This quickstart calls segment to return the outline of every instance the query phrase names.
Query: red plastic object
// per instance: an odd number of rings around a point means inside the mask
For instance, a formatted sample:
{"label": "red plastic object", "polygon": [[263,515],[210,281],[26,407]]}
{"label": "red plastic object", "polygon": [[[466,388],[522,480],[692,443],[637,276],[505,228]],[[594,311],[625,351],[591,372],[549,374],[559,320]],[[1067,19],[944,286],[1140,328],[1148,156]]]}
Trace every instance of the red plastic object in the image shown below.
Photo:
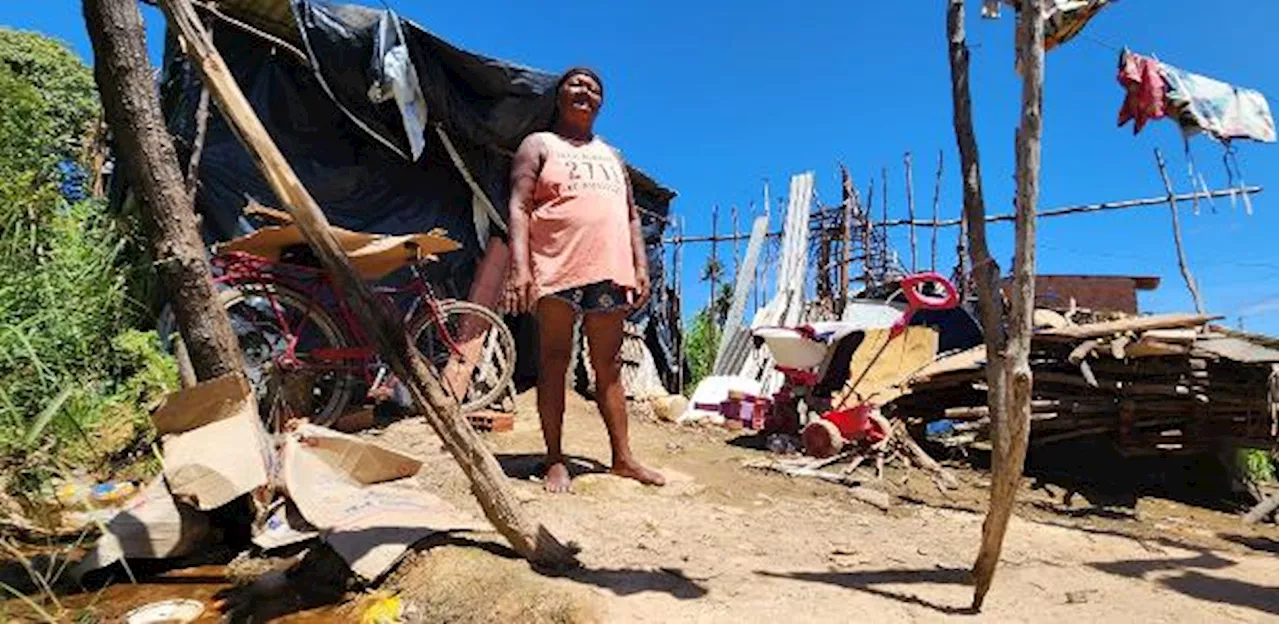
{"label": "red plastic object", "polygon": [[775,369],[783,374],[786,380],[789,384],[807,387],[811,387],[816,385],[820,381],[820,377],[817,373],[810,371],[779,366]]}
{"label": "red plastic object", "polygon": [[[891,337],[899,335],[904,331],[916,311],[921,309],[938,310],[950,309],[956,307],[959,302],[958,292],[954,285],[946,278],[935,272],[923,272],[904,277],[900,283],[908,303],[908,307],[903,314],[893,325],[890,332]],[[935,284],[943,290],[943,296],[933,296],[924,293],[921,287],[930,283]]]}
{"label": "red plastic object", "polygon": [[864,441],[873,444],[884,439],[889,435],[869,416],[874,408],[871,404],[862,404],[853,408],[825,413],[821,418],[834,424],[844,439],[852,441]]}

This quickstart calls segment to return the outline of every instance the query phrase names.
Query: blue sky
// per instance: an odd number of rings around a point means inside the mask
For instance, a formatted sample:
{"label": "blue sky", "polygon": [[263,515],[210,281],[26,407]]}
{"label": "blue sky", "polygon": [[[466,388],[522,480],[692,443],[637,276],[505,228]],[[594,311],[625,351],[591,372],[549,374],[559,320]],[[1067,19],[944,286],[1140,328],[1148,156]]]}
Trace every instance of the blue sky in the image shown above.
{"label": "blue sky", "polygon": [[[739,205],[743,230],[749,203],[759,206],[763,179],[771,181],[774,198],[785,197],[789,175],[815,170],[820,201],[839,201],[838,161],[847,164],[860,188],[888,166],[892,217],[905,217],[902,153],[913,151],[917,211],[929,211],[938,149],[945,157],[941,215],[958,216],[961,197],[951,115],[943,1],[883,2],[799,1],[785,4],[773,2],[506,2],[470,3],[387,0],[390,7],[464,48],[550,70],[588,63],[604,75],[608,97],[599,130],[635,163],[681,193],[674,206],[690,233],[709,233],[711,207],[719,203],[721,231],[728,228],[729,205]],[[1041,208],[1164,194],[1151,149],[1163,150],[1178,190],[1189,190],[1181,135],[1169,121],[1154,122],[1138,135],[1114,125],[1123,94],[1115,80],[1116,46],[1126,46],[1191,71],[1259,90],[1278,113],[1278,4],[1240,0],[1216,2],[1122,0],[1102,12],[1078,38],[1047,55]],[[1210,310],[1256,331],[1277,334],[1280,315],[1278,146],[1239,141],[1237,148],[1245,182],[1266,187],[1253,201],[1253,216],[1221,199],[1194,217],[1188,205],[1182,211],[1183,236],[1190,264]],[[1142,295],[1140,305],[1149,312],[1192,309],[1177,267],[1167,206],[1040,221],[1038,236],[1039,272],[1157,275],[1163,278],[1160,290]],[[970,0],[968,29],[972,55],[972,85],[988,212],[1008,212],[1012,209],[1013,137],[1018,118],[1020,84],[1013,70],[1013,12],[994,22],[977,17],[979,0]],[[91,53],[77,1],[0,2],[0,24],[63,38],[87,60]],[[1202,136],[1191,140],[1193,158],[1212,189],[1228,184],[1220,147]],[[686,311],[704,304],[707,288],[695,284],[707,249],[689,245],[684,273]],[[1012,251],[1012,226],[992,227],[993,254],[1006,269]],[[940,264],[948,271],[954,259],[954,230],[940,235]],[[144,6],[153,51],[159,47],[160,14]],[[906,255],[906,229],[894,232],[893,243]]]}

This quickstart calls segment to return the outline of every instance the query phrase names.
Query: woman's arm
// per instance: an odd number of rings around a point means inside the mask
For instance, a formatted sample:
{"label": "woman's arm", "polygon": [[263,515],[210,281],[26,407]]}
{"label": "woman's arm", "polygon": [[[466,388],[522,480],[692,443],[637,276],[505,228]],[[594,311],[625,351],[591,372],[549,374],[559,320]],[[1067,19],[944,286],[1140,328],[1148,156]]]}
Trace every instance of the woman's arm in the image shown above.
{"label": "woman's arm", "polygon": [[511,172],[511,191],[508,209],[510,243],[512,256],[510,278],[507,299],[507,310],[522,314],[533,310],[535,296],[529,247],[529,218],[533,207],[534,189],[544,158],[544,143],[538,135],[530,135],[524,139],[514,157]]}
{"label": "woman's arm", "polygon": [[622,165],[622,174],[626,183],[630,222],[631,241],[637,288],[637,297],[634,305],[635,309],[643,308],[651,294],[651,285],[648,273],[648,255],[642,232],[640,212],[635,202],[628,169],[625,162],[619,154],[619,160]]}

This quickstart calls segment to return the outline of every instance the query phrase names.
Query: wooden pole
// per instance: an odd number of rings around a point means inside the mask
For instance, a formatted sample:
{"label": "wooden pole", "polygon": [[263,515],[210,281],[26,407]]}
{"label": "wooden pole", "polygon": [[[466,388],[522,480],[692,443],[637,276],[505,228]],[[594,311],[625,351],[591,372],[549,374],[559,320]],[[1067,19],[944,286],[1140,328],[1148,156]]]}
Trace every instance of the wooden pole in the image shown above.
{"label": "wooden pole", "polygon": [[864,239],[866,243],[864,254],[864,269],[866,273],[866,279],[863,287],[870,290],[873,280],[880,280],[881,274],[877,271],[873,271],[872,267],[876,264],[877,259],[873,253],[875,237],[874,227],[871,212],[874,208],[874,174],[868,181],[867,202],[863,211],[864,217]]}
{"label": "wooden pole", "polygon": [[882,179],[881,194],[882,212],[881,237],[882,241],[881,252],[880,267],[882,271],[887,270],[888,264],[888,253],[889,245],[887,225],[888,219],[888,193],[887,168],[882,167]]}
{"label": "wooden pole", "polygon": [[[972,122],[969,80],[969,53],[966,41],[964,0],[948,0],[947,29],[953,104],[953,122],[959,154],[965,219],[968,223],[969,252],[978,293],[979,313],[986,346],[988,363],[985,369],[989,412],[1004,421],[1007,404],[1005,377],[1005,348],[1004,317],[999,286],[999,268],[990,256],[986,240],[985,213],[978,148]],[[986,563],[990,553],[987,543],[988,527],[994,525],[989,514],[988,521],[984,522],[982,546],[979,553],[985,563],[982,570],[975,563],[974,574],[988,574],[975,594],[975,608],[980,607],[980,600],[985,594],[990,582],[989,570],[995,569]],[[1001,426],[993,426],[992,430],[1000,430]],[[993,479],[992,492],[996,489]]]}
{"label": "wooden pole", "polygon": [[962,209],[961,216],[961,230],[957,238],[956,250],[957,254],[957,286],[960,302],[963,304],[969,300],[970,271],[968,265],[968,254],[967,250],[968,230],[967,211]]}
{"label": "wooden pole", "polygon": [[[768,283],[771,273],[768,268],[768,265],[764,265],[763,272],[757,280],[761,293],[760,297],[762,302],[767,302],[770,300]],[[769,184],[765,178],[763,191],[764,213],[768,223],[771,223],[771,208]],[[773,245],[766,245],[765,248],[768,252],[765,257],[770,262],[774,255]],[[785,226],[785,215],[784,213],[783,221]]]}
{"label": "wooden pole", "polygon": [[573,551],[556,540],[545,528],[531,521],[513,494],[500,466],[458,410],[457,402],[443,392],[436,372],[426,363],[408,338],[402,321],[351,267],[324,214],[266,131],[220,56],[189,0],[160,0],[160,5],[174,30],[181,35],[187,52],[225,117],[297,224],[303,236],[331,276],[386,362],[405,385],[417,406],[471,482],[472,490],[487,517],[520,555],[533,562],[558,567],[573,563]]}
{"label": "wooden pole", "polygon": [[[683,305],[682,276],[683,244],[682,236],[678,236],[673,251],[673,264],[676,298],[678,303],[677,308],[677,321],[683,328],[684,324],[682,312]],[[677,360],[680,372],[678,380],[678,393],[683,395],[685,390],[685,343],[684,332],[681,332],[681,338],[677,345]],[[676,228],[678,235],[683,235],[684,229],[684,218],[680,217],[676,222]]]}
{"label": "wooden pole", "polygon": [[1165,167],[1165,162],[1159,148],[1155,148],[1154,153],[1159,172],[1162,178],[1167,193],[1171,214],[1173,238],[1179,268],[1185,283],[1191,295],[1197,313],[1204,314],[1204,307],[1199,290],[1186,258],[1182,241],[1177,201],[1170,178]]}
{"label": "wooden pole", "polygon": [[711,253],[709,262],[707,263],[710,292],[710,296],[708,302],[708,307],[712,312],[712,320],[718,320],[715,311],[718,281],[720,271],[718,258],[717,241],[718,205],[713,205],[712,214],[712,228]]}
{"label": "wooden pole", "polygon": [[943,159],[943,151],[939,149],[937,164],[937,168],[935,178],[935,185],[932,209],[931,243],[930,256],[930,271],[937,271],[937,251],[939,222],[940,197],[940,193],[944,162]]}
{"label": "wooden pole", "polygon": [[735,204],[731,208],[731,216],[733,235],[733,275],[732,279],[736,284],[740,265],[740,258],[738,240],[739,235],[738,218],[738,211]]}
{"label": "wooden pole", "polygon": [[908,211],[908,220],[913,223],[909,228],[910,263],[912,273],[916,272],[918,268],[917,257],[917,245],[916,230],[914,225],[915,219],[915,209],[913,193],[912,166],[912,161],[911,154],[909,151],[904,154],[904,160],[906,195]]}
{"label": "wooden pole", "polygon": [[[1034,303],[1035,241],[1035,214],[1038,198],[1043,85],[1044,25],[1042,17],[1043,0],[1021,0],[1016,39],[1016,54],[1023,79],[1021,120],[1016,136],[1016,197],[1015,248],[1008,322],[1004,329],[1005,338],[997,340],[993,334],[1001,333],[997,273],[979,269],[980,264],[993,267],[985,246],[985,239],[971,241],[975,252],[981,247],[983,263],[975,253],[974,264],[982,282],[979,293],[985,318],[991,316],[996,323],[984,328],[988,354],[1001,354],[990,358],[987,371],[992,422],[993,471],[989,508],[983,524],[982,542],[974,566],[975,588],[972,608],[979,610],[991,585],[1022,474],[1028,442],[1031,402],[1032,378],[1029,360]],[[953,48],[964,46],[963,29],[951,22],[962,22],[963,14],[948,18]],[[986,229],[981,214],[971,214],[971,233]],[[967,99],[967,62],[965,58],[964,80],[954,80],[955,86],[964,85]],[[963,11],[962,0],[952,0],[951,5]],[[973,138],[971,126],[967,136],[972,147]],[[958,43],[955,29],[961,28]],[[953,77],[956,64],[953,50]],[[957,135],[961,134],[957,120]]]}
{"label": "wooden pole", "polygon": [[[761,295],[760,290],[760,274],[759,263],[757,262],[754,272],[752,285],[753,301],[753,313],[760,308]],[[753,201],[750,205],[750,211],[753,217],[757,217]],[[768,219],[766,214],[766,233],[768,226]]]}
{"label": "wooden pole", "polygon": [[135,0],[85,0],[82,8],[95,56],[95,76],[101,96],[106,120],[112,129],[122,158],[116,171],[123,169],[139,198],[158,277],[165,291],[170,294],[181,339],[197,379],[206,380],[244,369],[237,339],[215,290],[189,192],[156,95],[141,16]]}
{"label": "wooden pole", "polygon": [[849,266],[852,260],[852,223],[855,212],[855,195],[850,174],[844,165],[840,165],[841,182],[842,182],[843,225],[842,246],[843,255],[840,274],[840,304],[836,313],[842,316],[847,306],[850,294],[849,289],[850,283]]}
{"label": "wooden pole", "polygon": [[[1164,205],[1168,203],[1168,194],[1159,197],[1133,199],[1048,209],[1038,212],[1038,218],[1054,217]],[[1261,193],[1264,189],[1258,185],[1238,188],[1177,194],[1174,198],[1178,201],[1189,201],[1196,198],[1202,199],[1250,195]],[[1003,222],[1013,222],[1017,220],[1017,214],[1001,214],[997,215],[987,215],[983,218],[986,223]],[[900,227],[912,225],[912,221],[905,219],[896,219],[888,222],[887,227]],[[961,225],[961,218],[938,221],[940,227],[953,227]],[[920,220],[913,223],[923,227],[930,225],[930,221]]]}

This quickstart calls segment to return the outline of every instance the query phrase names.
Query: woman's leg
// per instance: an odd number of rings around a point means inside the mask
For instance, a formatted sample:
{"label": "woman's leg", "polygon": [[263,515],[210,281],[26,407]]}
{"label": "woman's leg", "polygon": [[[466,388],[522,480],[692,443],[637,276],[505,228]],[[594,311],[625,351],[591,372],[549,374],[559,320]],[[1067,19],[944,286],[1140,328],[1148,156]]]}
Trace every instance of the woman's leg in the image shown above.
{"label": "woman's leg", "polygon": [[570,476],[562,452],[562,430],[565,405],[566,376],[572,357],[572,342],[573,328],[576,312],[569,303],[552,297],[544,297],[538,302],[536,311],[539,342],[539,364],[537,388],[537,402],[543,435],[547,449],[544,490],[554,493],[567,492],[570,488]]}
{"label": "woman's leg", "polygon": [[652,485],[662,485],[666,482],[662,475],[643,466],[634,459],[629,444],[627,415],[625,405],[625,395],[621,380],[621,362],[620,351],[624,337],[623,324],[627,311],[618,311],[587,314],[584,320],[584,329],[588,342],[591,364],[595,374],[595,387],[596,401],[608,431],[612,453],[612,473]]}

